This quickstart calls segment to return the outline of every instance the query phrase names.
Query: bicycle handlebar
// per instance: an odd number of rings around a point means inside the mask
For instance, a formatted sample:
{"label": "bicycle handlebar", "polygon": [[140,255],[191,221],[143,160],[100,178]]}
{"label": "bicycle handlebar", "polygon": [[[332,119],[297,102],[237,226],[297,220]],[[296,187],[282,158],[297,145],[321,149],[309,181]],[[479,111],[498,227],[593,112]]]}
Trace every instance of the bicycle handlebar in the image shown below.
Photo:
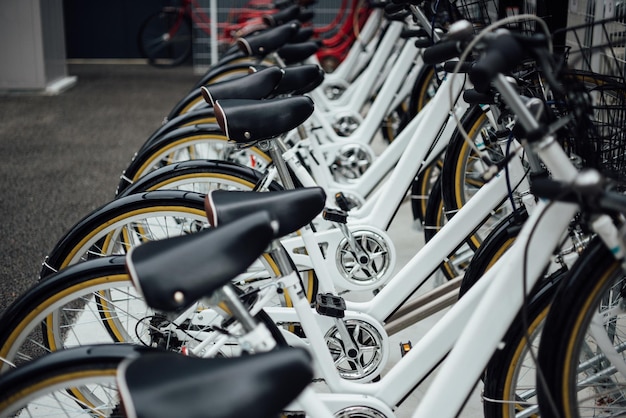
{"label": "bicycle handlebar", "polygon": [[474,86],[475,90],[481,93],[486,93],[489,89],[492,80],[499,74],[505,74],[517,66],[525,55],[522,47],[519,41],[508,31],[503,31],[487,41],[488,47],[483,55],[475,64],[469,72],[469,77]]}
{"label": "bicycle handlebar", "polygon": [[425,49],[423,55],[424,64],[433,65],[458,57],[463,50],[461,41],[443,41],[445,42],[440,42]]}
{"label": "bicycle handlebar", "polygon": [[588,211],[595,213],[626,213],[626,195],[610,190],[606,190],[606,183],[600,173],[595,170],[589,169],[582,171],[574,184],[568,184],[545,177],[534,179],[531,184],[531,191],[536,197],[572,203],[577,203],[582,205]]}

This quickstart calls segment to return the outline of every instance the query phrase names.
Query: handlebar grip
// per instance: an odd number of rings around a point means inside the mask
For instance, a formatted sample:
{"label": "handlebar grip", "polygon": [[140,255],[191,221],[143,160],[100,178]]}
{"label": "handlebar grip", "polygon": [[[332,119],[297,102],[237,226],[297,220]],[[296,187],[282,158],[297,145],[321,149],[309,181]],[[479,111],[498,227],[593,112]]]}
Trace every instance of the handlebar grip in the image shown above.
{"label": "handlebar grip", "polygon": [[558,197],[559,201],[576,203],[578,200],[576,194],[569,186],[561,182],[556,181],[546,177],[539,177],[537,178],[533,178],[531,184],[531,191],[535,197],[553,200]]}
{"label": "handlebar grip", "polygon": [[463,92],[463,98],[466,103],[471,104],[496,104],[495,96],[490,93],[480,93],[473,89],[468,89]]}
{"label": "handlebar grip", "polygon": [[[453,60],[451,61],[446,61],[443,66],[444,71],[449,72],[453,72],[456,67],[458,63],[458,60]],[[458,72],[461,73],[468,73],[471,69],[474,63],[466,61],[462,63]]]}
{"label": "handlebar grip", "polygon": [[450,59],[458,57],[462,51],[461,47],[461,43],[458,41],[446,41],[435,44],[429,47],[424,50],[423,57],[424,63],[430,65],[438,64],[446,61]]}
{"label": "handlebar grip", "polygon": [[424,49],[432,46],[433,42],[431,38],[425,37],[423,38],[419,38],[414,41],[414,43],[417,48]]}
{"label": "handlebar grip", "polygon": [[517,66],[524,55],[522,47],[518,41],[510,33],[502,33],[489,42],[488,48],[483,56],[478,60],[469,73],[469,77],[475,88],[478,92],[483,93],[487,92],[491,82],[498,74],[507,72]]}

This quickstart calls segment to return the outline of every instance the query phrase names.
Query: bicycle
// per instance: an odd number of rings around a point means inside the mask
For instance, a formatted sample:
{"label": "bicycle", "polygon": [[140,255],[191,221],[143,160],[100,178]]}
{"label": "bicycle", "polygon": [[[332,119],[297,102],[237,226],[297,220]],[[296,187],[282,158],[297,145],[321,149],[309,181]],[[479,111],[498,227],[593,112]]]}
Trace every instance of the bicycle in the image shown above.
{"label": "bicycle", "polygon": [[[304,350],[287,348],[254,356],[201,360],[145,347],[118,344],[81,347],[56,352],[26,365],[0,378],[0,416],[5,417],[13,413],[39,415],[44,411],[62,410],[69,414],[89,413],[112,418],[134,416],[167,417],[200,412],[204,417],[237,418],[243,416],[265,417],[270,418],[278,415],[308,383],[312,374],[308,355]],[[76,392],[85,393],[88,386],[93,391],[87,399],[79,400]],[[160,370],[157,377],[145,378],[156,370]],[[203,385],[195,384],[199,379]]]}
{"label": "bicycle", "polygon": [[[140,53],[147,58],[149,64],[158,67],[171,67],[181,65],[190,58],[192,49],[193,28],[198,28],[209,35],[211,30],[211,19],[202,11],[196,0],[181,0],[179,4],[168,6],[147,17],[140,26],[138,31],[137,40]],[[264,8],[256,3],[251,3],[241,11],[233,10],[229,13],[229,20],[234,23],[218,23],[220,34],[217,44],[222,55],[237,37],[268,27],[262,19],[266,14],[275,13],[279,10],[272,3],[267,2]],[[298,11],[293,9],[294,16]]]}
{"label": "bicycle", "polygon": [[[214,408],[220,404],[223,408],[213,411],[210,416],[236,416],[255,407],[254,415],[264,416],[281,410],[308,385],[312,376],[309,355],[300,350],[282,350],[267,354],[281,339],[275,340],[269,335],[262,344],[242,345],[247,352],[267,353],[246,357],[248,360],[219,359],[210,361],[187,358],[158,350],[125,345],[82,347],[60,351],[27,364],[1,377],[0,411],[4,417],[18,411],[61,410],[69,414],[71,410],[110,415],[120,411],[120,406],[132,415],[138,411],[154,416],[166,416],[181,405],[163,393],[170,393],[179,400],[181,387],[186,394],[197,382],[189,379],[192,368],[200,371],[197,376],[206,384],[212,382],[224,384],[224,374],[247,372],[228,381],[239,382],[243,379],[268,379],[270,374],[278,374],[266,381],[261,387],[286,385],[284,394],[277,394],[260,409],[255,403],[269,393],[251,384],[248,398],[256,401],[231,405],[232,399],[207,402]],[[275,233],[266,213],[259,213],[222,228],[186,237],[183,241],[169,240],[170,250],[194,241],[191,246],[202,251],[211,248],[218,249],[211,257],[214,261],[226,254],[214,243],[228,240],[236,249],[241,239],[254,241],[241,252],[229,252],[233,263],[228,263],[209,276],[210,280],[203,285],[202,294],[208,294],[229,306],[231,315],[226,314],[222,324],[214,323],[221,330],[217,334],[224,348],[224,335],[228,341],[236,340],[241,327],[247,332],[258,337],[268,330],[249,315],[234,292],[222,286],[258,257]],[[146,403],[142,393],[156,389],[164,402],[157,413],[154,401]],[[146,367],[150,368],[154,361],[161,362],[161,379],[146,379]],[[128,267],[132,272],[142,271],[141,276],[151,277],[151,273],[138,257]],[[173,393],[166,390],[172,379],[176,379],[176,370],[180,381]],[[118,385],[110,381],[117,373]],[[253,338],[246,340],[245,332],[242,341],[254,342]],[[195,403],[201,411],[205,404]],[[116,395],[118,386],[122,397]],[[159,381],[165,385],[157,389]],[[212,388],[214,395],[220,391]]]}

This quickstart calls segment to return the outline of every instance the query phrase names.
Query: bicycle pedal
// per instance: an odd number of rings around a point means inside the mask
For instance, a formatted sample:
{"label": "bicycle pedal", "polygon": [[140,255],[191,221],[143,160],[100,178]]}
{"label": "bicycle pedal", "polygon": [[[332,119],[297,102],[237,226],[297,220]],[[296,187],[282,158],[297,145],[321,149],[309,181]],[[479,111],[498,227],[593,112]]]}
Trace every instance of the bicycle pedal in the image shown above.
{"label": "bicycle pedal", "polygon": [[402,343],[401,341],[400,346],[401,357],[403,357],[410,351],[412,347],[412,344],[409,340],[408,342]]}
{"label": "bicycle pedal", "polygon": [[339,296],[331,294],[318,294],[316,298],[315,308],[317,312],[321,315],[337,318],[343,318],[345,314],[346,305],[344,299]]}
{"label": "bicycle pedal", "polygon": [[345,212],[349,212],[351,209],[355,207],[355,204],[351,203],[348,199],[343,193],[344,192],[337,192],[335,195],[335,201],[339,208]]}
{"label": "bicycle pedal", "polygon": [[330,208],[325,208],[322,213],[324,219],[329,221],[343,224],[347,224],[347,216],[348,216],[346,212],[340,209]]}

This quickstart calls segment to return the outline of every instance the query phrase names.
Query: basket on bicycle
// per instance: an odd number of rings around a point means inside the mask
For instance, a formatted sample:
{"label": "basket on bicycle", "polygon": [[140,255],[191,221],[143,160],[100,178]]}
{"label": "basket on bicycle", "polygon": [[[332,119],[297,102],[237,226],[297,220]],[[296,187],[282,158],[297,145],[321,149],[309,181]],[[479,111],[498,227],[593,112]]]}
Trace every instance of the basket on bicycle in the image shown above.
{"label": "basket on bicycle", "polygon": [[556,38],[565,40],[565,47],[561,48],[564,79],[564,89],[562,97],[557,97],[557,102],[561,103],[569,114],[570,123],[566,125],[571,153],[579,158],[582,166],[593,168],[626,186],[626,86],[624,53],[626,24],[618,19],[612,18],[568,27],[555,33]]}
{"label": "basket on bicycle", "polygon": [[450,2],[450,7],[454,7],[459,19],[464,19],[472,23],[476,32],[489,25],[498,18],[498,13],[497,2],[494,0],[457,0],[459,1]]}
{"label": "basket on bicycle", "polygon": [[496,0],[461,0],[451,1],[433,0],[428,3],[424,10],[427,17],[432,21],[433,26],[446,29],[450,24],[460,20],[467,20],[473,24],[476,33],[493,21],[497,20],[498,17]]}

